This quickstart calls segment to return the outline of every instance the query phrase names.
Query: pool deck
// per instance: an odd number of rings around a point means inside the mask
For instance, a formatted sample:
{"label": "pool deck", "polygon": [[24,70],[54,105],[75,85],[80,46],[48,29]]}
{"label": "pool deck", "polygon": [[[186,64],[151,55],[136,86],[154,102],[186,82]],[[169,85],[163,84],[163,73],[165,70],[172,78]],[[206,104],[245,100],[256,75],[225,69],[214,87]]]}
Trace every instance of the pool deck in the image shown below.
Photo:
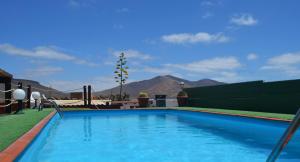
{"label": "pool deck", "polygon": [[37,124],[30,130],[18,139],[8,147],[0,153],[0,161],[7,162],[12,162],[17,158],[19,154],[23,152],[23,151],[31,142],[39,133],[53,116],[54,116],[55,112],[52,112]]}
{"label": "pool deck", "polygon": [[[26,148],[45,126],[49,121],[55,114],[57,112],[52,112],[37,124],[30,130],[18,139],[8,147],[0,153],[0,161],[11,162],[13,162]],[[215,112],[203,110],[193,110],[183,109],[172,107],[166,108],[159,107],[155,108],[147,108],[127,109],[120,109],[125,111],[128,110],[163,110],[161,109],[168,110],[172,110],[189,111],[207,113],[221,115],[237,116],[238,117],[253,118],[265,120],[279,121],[282,122],[290,122],[291,120],[282,119],[276,118],[265,117],[248,115],[237,114],[233,114],[221,112]],[[86,111],[84,110],[78,109],[80,110],[78,111]],[[72,110],[67,110],[70,111],[74,111],[74,109]],[[103,111],[104,110],[97,110],[99,111]],[[111,109],[106,109],[109,110]]]}

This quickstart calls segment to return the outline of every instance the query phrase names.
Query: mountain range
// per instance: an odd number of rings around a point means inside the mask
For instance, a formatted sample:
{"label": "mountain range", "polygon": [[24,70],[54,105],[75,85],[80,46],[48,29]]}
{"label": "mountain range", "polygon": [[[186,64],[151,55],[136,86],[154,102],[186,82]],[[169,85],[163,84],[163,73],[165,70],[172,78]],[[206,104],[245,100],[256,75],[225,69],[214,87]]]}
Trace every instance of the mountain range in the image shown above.
{"label": "mountain range", "polygon": [[[178,95],[177,94],[181,89],[180,83],[184,81],[184,88],[196,87],[207,86],[211,86],[224,84],[226,83],[224,83],[209,79],[204,79],[196,81],[191,81],[180,78],[170,75],[167,75],[163,76],[158,76],[151,79],[134,82],[129,83],[124,85],[124,92],[125,92],[130,95],[130,98],[135,98],[138,96],[139,92],[147,92],[150,97],[152,98],[156,95],[158,94],[167,95],[168,98],[174,98]],[[113,88],[98,92],[95,93],[98,95],[103,95],[118,94],[119,92],[119,86]]]}
{"label": "mountain range", "polygon": [[[167,95],[168,98],[175,98],[177,94],[181,89],[180,83],[184,81],[184,87],[186,88],[193,87],[210,86],[224,84],[224,83],[209,79],[204,79],[196,81],[191,81],[183,79],[174,76],[168,75],[163,76],[158,76],[151,79],[133,82],[124,85],[124,92],[130,95],[132,99],[136,98],[140,92],[146,92],[152,99],[155,95],[160,94]],[[18,82],[22,82],[23,88],[26,92],[27,85],[31,85],[33,91],[38,91],[44,94],[48,97],[52,97],[61,98],[69,97],[69,94],[43,85],[36,81],[23,79],[12,79],[12,88],[17,88]],[[95,92],[92,94],[95,96],[103,95],[101,96],[108,96],[112,94],[119,94],[119,86],[112,88],[101,91]],[[0,85],[0,89],[4,91],[4,84]],[[4,94],[0,94],[0,98],[4,98]]]}

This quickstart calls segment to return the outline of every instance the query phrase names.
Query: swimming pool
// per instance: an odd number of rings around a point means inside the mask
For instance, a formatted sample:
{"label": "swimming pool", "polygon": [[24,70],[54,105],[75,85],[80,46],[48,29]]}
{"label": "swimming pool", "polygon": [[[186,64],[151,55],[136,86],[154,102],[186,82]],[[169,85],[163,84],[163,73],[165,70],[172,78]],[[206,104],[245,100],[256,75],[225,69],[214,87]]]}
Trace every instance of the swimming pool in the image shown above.
{"label": "swimming pool", "polygon": [[[48,162],[68,161],[73,162],[77,161],[130,162],[190,162],[194,161],[221,162],[264,162],[272,149],[288,125],[284,122],[272,121],[240,117],[176,110],[105,110],[103,111],[83,111],[65,112],[62,119],[56,114],[37,137],[18,158],[16,161],[29,162],[43,161]],[[300,161],[300,130],[296,134],[280,156],[278,161],[285,162],[289,162]]]}

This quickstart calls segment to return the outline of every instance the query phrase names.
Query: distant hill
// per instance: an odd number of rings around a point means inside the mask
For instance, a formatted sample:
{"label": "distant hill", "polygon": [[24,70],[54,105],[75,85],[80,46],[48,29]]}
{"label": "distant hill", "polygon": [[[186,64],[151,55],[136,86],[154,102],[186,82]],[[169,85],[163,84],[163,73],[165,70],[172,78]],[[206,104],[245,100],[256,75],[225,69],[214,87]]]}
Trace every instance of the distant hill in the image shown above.
{"label": "distant hill", "polygon": [[[163,94],[167,95],[168,98],[174,98],[178,95],[177,94],[181,89],[180,84],[179,86],[180,81],[185,83],[184,87],[186,88],[193,87],[210,86],[217,85],[226,84],[224,83],[213,80],[208,79],[204,79],[196,81],[191,81],[168,75],[164,76],[158,76],[148,80],[144,80],[130,83],[125,85],[124,89],[130,96],[130,98],[136,98],[141,91],[146,92],[152,97],[157,94]],[[97,95],[103,95],[118,94],[119,90],[119,87],[113,87],[115,88],[104,90],[105,91],[96,92]]]}
{"label": "distant hill", "polygon": [[31,80],[21,79],[13,79],[12,82],[12,84],[16,85],[19,83],[17,82],[22,82],[23,89],[26,89],[27,85],[31,85],[32,89],[32,91],[38,91],[43,94],[45,94],[46,97],[56,97],[58,98],[67,97],[70,95],[66,93],[64,93],[62,92],[52,88],[48,87],[45,86],[40,84],[39,82]]}
{"label": "distant hill", "polygon": [[[18,82],[22,82],[23,89],[26,91],[27,91],[27,86],[30,85],[31,85],[32,89],[32,91],[38,91],[43,94],[45,94],[46,97],[53,97],[60,98],[69,97],[69,94],[61,92],[55,89],[51,88],[45,86],[40,84],[39,82],[31,80],[21,79],[12,79],[12,88],[17,88],[17,86]],[[0,84],[0,89],[3,90],[4,90],[4,84]],[[4,97],[4,93],[1,93],[0,95],[0,99],[3,99]]]}

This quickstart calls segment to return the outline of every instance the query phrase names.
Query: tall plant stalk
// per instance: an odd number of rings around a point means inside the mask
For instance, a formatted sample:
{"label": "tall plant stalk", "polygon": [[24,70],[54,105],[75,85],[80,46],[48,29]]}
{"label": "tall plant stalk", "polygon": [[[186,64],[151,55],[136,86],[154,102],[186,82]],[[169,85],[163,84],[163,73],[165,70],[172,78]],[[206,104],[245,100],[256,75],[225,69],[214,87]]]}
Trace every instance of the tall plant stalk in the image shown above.
{"label": "tall plant stalk", "polygon": [[126,81],[128,78],[128,66],[126,66],[127,61],[126,60],[125,54],[123,53],[121,53],[118,60],[116,65],[116,69],[114,73],[115,73],[116,76],[115,77],[116,82],[119,83],[120,87],[119,94],[119,100],[122,100],[122,96],[123,86],[126,82]]}

